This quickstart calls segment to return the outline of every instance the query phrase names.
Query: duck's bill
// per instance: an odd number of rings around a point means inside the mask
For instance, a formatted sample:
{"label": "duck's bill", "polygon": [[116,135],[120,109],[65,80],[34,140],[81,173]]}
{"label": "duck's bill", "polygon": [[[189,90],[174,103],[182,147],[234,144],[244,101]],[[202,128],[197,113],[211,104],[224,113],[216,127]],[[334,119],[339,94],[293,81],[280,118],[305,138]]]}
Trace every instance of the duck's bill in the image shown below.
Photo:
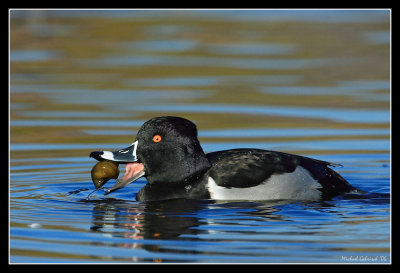
{"label": "duck's bill", "polygon": [[126,170],[124,176],[120,179],[117,180],[115,185],[111,188],[107,190],[106,190],[104,194],[106,195],[114,191],[124,187],[140,178],[141,177],[145,175],[144,165],[141,163],[128,163],[126,166]]}
{"label": "duck's bill", "polygon": [[145,175],[144,167],[143,163],[139,162],[137,158],[136,153],[138,141],[136,141],[129,146],[129,147],[115,151],[94,151],[89,155],[99,161],[108,160],[116,162],[120,164],[126,164],[126,168],[124,176],[122,178],[117,180],[116,184],[111,188],[105,191],[105,195],[124,187],[140,178]]}
{"label": "duck's bill", "polygon": [[133,142],[129,147],[115,151],[95,151],[90,153],[90,157],[92,157],[99,161],[104,160],[108,160],[113,161],[119,163],[127,163],[136,162],[137,160],[136,152],[138,143],[138,141]]}

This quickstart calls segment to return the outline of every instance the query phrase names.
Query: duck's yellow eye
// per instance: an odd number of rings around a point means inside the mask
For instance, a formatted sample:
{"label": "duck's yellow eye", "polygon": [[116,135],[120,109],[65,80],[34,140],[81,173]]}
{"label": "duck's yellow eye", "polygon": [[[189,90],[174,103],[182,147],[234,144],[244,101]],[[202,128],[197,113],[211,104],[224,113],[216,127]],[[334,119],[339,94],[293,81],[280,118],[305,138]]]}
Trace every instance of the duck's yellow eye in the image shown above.
{"label": "duck's yellow eye", "polygon": [[153,141],[156,142],[160,142],[162,139],[160,135],[156,135],[153,137]]}

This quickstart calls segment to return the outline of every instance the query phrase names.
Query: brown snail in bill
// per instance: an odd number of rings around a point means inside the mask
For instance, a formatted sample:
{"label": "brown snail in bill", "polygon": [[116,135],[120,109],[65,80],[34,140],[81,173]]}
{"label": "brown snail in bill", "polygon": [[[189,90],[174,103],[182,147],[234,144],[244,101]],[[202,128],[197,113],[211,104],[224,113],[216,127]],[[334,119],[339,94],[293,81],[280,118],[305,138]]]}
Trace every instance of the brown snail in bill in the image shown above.
{"label": "brown snail in bill", "polygon": [[99,190],[103,187],[103,185],[111,179],[117,179],[119,175],[119,172],[118,165],[116,162],[105,160],[103,160],[94,165],[91,171],[91,175],[92,181],[95,187],[95,190],[90,193],[87,197],[86,199],[89,199],[90,195]]}

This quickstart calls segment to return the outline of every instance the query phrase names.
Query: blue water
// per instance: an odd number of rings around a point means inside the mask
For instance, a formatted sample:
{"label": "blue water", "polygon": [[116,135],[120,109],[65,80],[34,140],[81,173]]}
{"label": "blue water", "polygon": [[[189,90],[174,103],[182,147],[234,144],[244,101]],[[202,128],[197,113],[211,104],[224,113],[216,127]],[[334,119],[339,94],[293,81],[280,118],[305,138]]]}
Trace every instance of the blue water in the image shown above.
{"label": "blue water", "polygon": [[10,247],[15,251],[33,251],[35,255],[28,257],[22,254],[12,255],[11,262],[175,262],[222,262],[267,263],[304,262],[317,263],[322,262],[343,263],[348,256],[368,256],[369,260],[379,257],[378,262],[389,262],[389,232],[390,225],[389,218],[390,190],[388,171],[388,156],[384,154],[366,155],[322,155],[320,159],[341,162],[346,165],[339,171],[355,186],[370,193],[366,194],[342,196],[330,201],[308,203],[284,201],[246,201],[174,200],[159,202],[134,202],[134,195],[146,183],[143,179],[117,192],[111,196],[104,197],[100,191],[89,200],[84,199],[92,188],[88,177],[83,175],[94,163],[87,157],[66,159],[52,158],[37,160],[22,160],[23,167],[11,167],[11,180],[15,183],[11,193],[14,201],[11,205],[13,227],[10,232]]}
{"label": "blue water", "polygon": [[[167,11],[157,10],[10,10],[10,76],[9,263],[336,263],[391,263],[391,139],[390,12],[386,10],[183,10]],[[180,115],[197,123],[201,143],[205,152],[236,148],[256,148],[294,153],[344,165],[333,168],[364,194],[347,194],[318,202],[300,202],[295,200],[259,201],[172,200],[152,202],[136,202],[135,195],[147,183],[143,178],[107,196],[100,190],[87,200],[87,196],[94,188],[89,174],[96,161],[88,156],[91,151],[120,149],[132,143],[142,123],[157,115]],[[111,187],[115,181],[110,181],[105,187]]]}

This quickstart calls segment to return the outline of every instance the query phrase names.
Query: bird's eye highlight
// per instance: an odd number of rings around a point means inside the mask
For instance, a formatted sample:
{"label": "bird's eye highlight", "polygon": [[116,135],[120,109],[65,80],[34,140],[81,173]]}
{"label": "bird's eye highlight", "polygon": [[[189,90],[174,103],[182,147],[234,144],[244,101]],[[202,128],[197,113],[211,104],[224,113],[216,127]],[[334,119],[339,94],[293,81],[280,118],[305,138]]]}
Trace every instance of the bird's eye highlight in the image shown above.
{"label": "bird's eye highlight", "polygon": [[162,139],[160,135],[156,135],[153,137],[153,141],[156,142],[156,143],[161,141]]}

